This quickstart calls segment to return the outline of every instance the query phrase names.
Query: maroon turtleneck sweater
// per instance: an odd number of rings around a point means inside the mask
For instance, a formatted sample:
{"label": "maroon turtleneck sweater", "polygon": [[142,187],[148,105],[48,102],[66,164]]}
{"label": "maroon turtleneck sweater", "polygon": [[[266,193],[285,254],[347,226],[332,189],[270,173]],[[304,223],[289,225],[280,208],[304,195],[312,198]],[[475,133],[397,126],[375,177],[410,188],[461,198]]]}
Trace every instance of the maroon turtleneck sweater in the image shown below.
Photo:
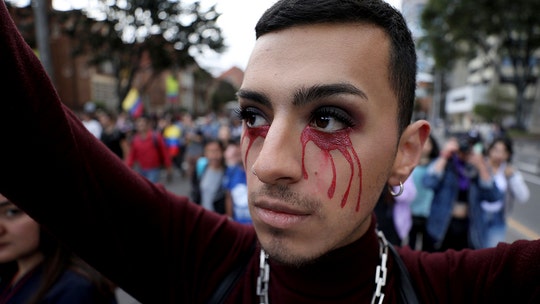
{"label": "maroon turtleneck sweater", "polygon": [[[208,211],[145,180],[128,168],[99,141],[88,132],[74,114],[62,104],[39,61],[17,31],[2,0],[0,6],[0,71],[3,96],[0,101],[0,191],[66,242],[82,257],[142,303],[204,303],[237,261],[257,241],[253,227],[235,223]],[[511,245],[503,244],[494,249],[428,254],[400,248],[400,253],[410,272],[419,297],[426,303],[540,303],[540,241],[520,241]],[[279,265],[270,260],[271,271],[269,296],[271,303],[369,303],[375,288],[375,268],[378,262],[378,245],[374,219],[371,228],[366,235],[354,243],[332,252],[313,265],[297,268]],[[251,257],[244,275],[239,279],[227,303],[257,303],[256,281],[259,271],[259,247]],[[390,258],[388,283],[384,289],[386,303],[396,303],[396,279],[394,261]]]}

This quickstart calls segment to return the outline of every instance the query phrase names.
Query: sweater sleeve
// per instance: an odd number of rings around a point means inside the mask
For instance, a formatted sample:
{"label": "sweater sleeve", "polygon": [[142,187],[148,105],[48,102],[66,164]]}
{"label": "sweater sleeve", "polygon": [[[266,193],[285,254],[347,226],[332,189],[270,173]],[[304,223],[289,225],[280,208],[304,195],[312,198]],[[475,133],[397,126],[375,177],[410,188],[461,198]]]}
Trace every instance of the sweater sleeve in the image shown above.
{"label": "sweater sleeve", "polygon": [[540,240],[530,241],[521,240],[511,244],[501,243],[495,248],[476,250],[467,249],[460,251],[449,250],[445,252],[433,253],[414,251],[407,247],[401,248],[400,253],[410,273],[416,289],[423,303],[540,303],[540,263],[538,258],[540,254]]}
{"label": "sweater sleeve", "polygon": [[521,172],[516,171],[508,180],[509,189],[511,193],[512,198],[519,203],[525,203],[529,200],[530,192]]}
{"label": "sweater sleeve", "polygon": [[62,103],[52,83],[37,57],[21,36],[11,18],[4,1],[0,1],[0,87],[9,98],[0,98],[0,137],[2,141],[0,152],[0,192],[7,197],[75,251],[84,260],[143,303],[202,303],[228,271],[235,260],[251,247],[255,239],[254,229],[230,222],[226,217],[210,213],[188,201],[187,197],[173,194],[141,177],[128,167],[98,139],[88,132],[76,115]]}

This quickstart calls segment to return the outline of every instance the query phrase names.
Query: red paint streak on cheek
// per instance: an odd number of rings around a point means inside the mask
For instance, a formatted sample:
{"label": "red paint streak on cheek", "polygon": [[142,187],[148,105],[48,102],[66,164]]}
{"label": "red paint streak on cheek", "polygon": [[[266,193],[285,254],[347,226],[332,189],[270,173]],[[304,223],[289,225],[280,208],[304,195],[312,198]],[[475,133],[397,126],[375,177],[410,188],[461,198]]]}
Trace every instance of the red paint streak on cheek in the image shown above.
{"label": "red paint streak on cheek", "polygon": [[254,128],[249,128],[245,126],[244,127],[244,131],[241,140],[241,144],[243,147],[243,143],[246,136],[249,140],[248,146],[245,153],[244,160],[244,164],[247,164],[247,158],[252,145],[258,136],[259,137],[266,138],[269,128],[269,126],[265,126]]}
{"label": "red paint streak on cheek", "polygon": [[351,172],[348,185],[341,202],[342,209],[346,204],[355,172],[355,162],[358,168],[359,188],[356,209],[359,212],[362,181],[362,173],[360,161],[356,152],[352,147],[352,143],[349,136],[350,130],[348,129],[332,133],[327,133],[318,131],[308,126],[303,131],[301,135],[302,149],[302,168],[304,180],[305,179],[309,178],[306,170],[304,161],[305,157],[305,149],[308,142],[312,142],[325,153],[325,156],[330,158],[333,176],[331,184],[328,190],[328,197],[332,198],[334,194],[336,186],[336,170],[334,161],[330,151],[337,150],[341,153],[350,164]]}

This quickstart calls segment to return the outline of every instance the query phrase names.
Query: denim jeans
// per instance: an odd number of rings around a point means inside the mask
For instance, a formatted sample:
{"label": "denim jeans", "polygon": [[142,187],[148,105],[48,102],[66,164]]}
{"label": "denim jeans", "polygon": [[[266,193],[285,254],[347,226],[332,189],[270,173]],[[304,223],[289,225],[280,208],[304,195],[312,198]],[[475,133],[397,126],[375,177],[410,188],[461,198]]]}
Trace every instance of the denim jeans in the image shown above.
{"label": "denim jeans", "polygon": [[483,223],[486,228],[486,232],[484,244],[485,248],[495,247],[499,242],[505,242],[507,228],[505,219],[504,208],[502,210],[495,212],[490,212],[484,211],[482,217]]}
{"label": "denim jeans", "polygon": [[144,169],[139,168],[138,171],[140,174],[152,182],[155,183],[159,182],[160,178],[161,169],[160,168]]}

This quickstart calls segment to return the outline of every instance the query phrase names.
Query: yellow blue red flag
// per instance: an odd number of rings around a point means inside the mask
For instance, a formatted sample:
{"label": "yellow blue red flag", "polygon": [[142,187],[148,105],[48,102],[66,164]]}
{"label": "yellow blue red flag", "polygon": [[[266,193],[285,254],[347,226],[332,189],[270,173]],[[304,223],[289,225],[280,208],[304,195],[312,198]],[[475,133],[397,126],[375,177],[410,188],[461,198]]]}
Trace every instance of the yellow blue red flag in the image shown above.
{"label": "yellow blue red flag", "polygon": [[123,110],[127,111],[131,116],[135,118],[141,116],[143,113],[144,107],[142,102],[141,97],[137,89],[136,88],[132,88],[128,93],[124,100],[123,99],[122,106]]}

